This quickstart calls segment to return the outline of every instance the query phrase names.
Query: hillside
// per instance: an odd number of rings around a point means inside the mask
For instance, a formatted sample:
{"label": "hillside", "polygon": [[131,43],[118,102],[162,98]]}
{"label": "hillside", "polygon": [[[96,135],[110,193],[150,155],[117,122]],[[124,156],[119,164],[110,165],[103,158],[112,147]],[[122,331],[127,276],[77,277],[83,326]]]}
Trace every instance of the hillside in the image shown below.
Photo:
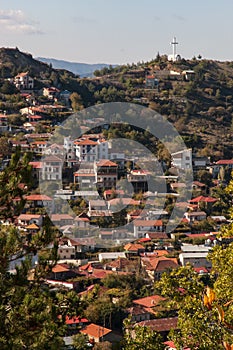
{"label": "hillside", "polygon": [[[233,62],[222,62],[201,59],[183,60],[172,63],[167,60],[167,56],[159,56],[149,62],[113,67],[105,67],[96,71],[94,78],[79,78],[74,74],[66,70],[56,69],[47,64],[34,59],[30,54],[21,52],[17,49],[0,48],[0,88],[4,83],[4,79],[15,76],[19,72],[28,71],[36,80],[36,89],[40,89],[44,86],[54,86],[60,89],[67,89],[72,92],[77,92],[80,96],[82,106],[87,107],[97,103],[118,102],[129,102],[138,103],[155,110],[169,119],[175,126],[184,139],[188,147],[192,147],[198,156],[210,156],[215,160],[223,157],[232,158],[233,146],[232,142],[233,130]],[[152,87],[147,81],[148,75],[155,83]],[[189,72],[187,77],[185,72]],[[17,112],[16,108],[13,112]]]}
{"label": "hillside", "polygon": [[107,64],[91,64],[83,63],[73,62],[51,58],[38,57],[37,59],[42,62],[49,64],[51,64],[53,68],[58,69],[64,69],[70,71],[75,74],[80,76],[81,77],[85,77],[83,76],[89,77],[93,75],[94,71],[99,70],[105,67],[109,67],[109,65]]}

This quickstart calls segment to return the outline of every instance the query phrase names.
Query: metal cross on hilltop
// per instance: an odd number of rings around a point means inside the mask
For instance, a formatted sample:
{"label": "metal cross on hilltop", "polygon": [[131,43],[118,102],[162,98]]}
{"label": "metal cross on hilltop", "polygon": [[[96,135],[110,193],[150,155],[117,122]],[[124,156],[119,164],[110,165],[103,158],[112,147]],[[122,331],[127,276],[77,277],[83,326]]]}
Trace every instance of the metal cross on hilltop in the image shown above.
{"label": "metal cross on hilltop", "polygon": [[172,47],[173,45],[173,56],[175,60],[176,54],[176,47],[178,44],[177,40],[176,42],[176,37],[174,37],[172,42],[171,43]]}

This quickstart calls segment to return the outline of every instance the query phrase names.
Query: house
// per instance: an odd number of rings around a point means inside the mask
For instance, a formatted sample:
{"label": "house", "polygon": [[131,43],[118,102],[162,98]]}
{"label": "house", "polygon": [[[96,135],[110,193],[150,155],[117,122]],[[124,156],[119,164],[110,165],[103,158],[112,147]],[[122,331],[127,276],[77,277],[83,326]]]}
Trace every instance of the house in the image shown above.
{"label": "house", "polygon": [[134,191],[135,192],[144,192],[148,191],[148,181],[151,173],[145,170],[139,170],[133,169],[135,170],[131,170],[129,174],[127,174],[127,180],[132,184]]}
{"label": "house", "polygon": [[90,162],[97,161],[100,159],[108,159],[108,143],[104,138],[99,135],[83,135],[82,137],[74,141],[74,148],[76,155],[76,156],[80,161],[85,162]]}
{"label": "house", "polygon": [[195,221],[200,221],[205,220],[207,216],[205,212],[203,211],[196,211],[194,212],[188,212],[184,213],[184,218],[188,220],[189,223],[193,223]]}
{"label": "house", "polygon": [[65,319],[65,323],[67,327],[67,333],[70,335],[77,334],[81,327],[82,328],[86,326],[89,322],[86,318],[78,316],[74,316],[72,317],[67,315]]}
{"label": "house", "polygon": [[74,174],[74,183],[78,184],[79,185],[79,189],[85,190],[85,189],[89,190],[96,189],[95,182],[95,176],[94,169],[89,168],[87,169],[80,169],[76,172]]}
{"label": "house", "polygon": [[155,315],[160,309],[161,311],[161,303],[167,299],[159,295],[151,295],[153,296],[148,296],[146,297],[133,300],[133,304],[142,306],[147,311],[151,314]]}
{"label": "house", "polygon": [[45,141],[35,141],[31,143],[31,148],[33,152],[37,154],[41,154],[46,150],[47,146],[47,142]]}
{"label": "house", "polygon": [[232,171],[233,169],[233,159],[222,159],[216,162],[217,163],[212,164],[210,168],[210,172],[212,173],[214,178],[215,178],[219,175],[220,171],[221,168],[225,169],[229,169],[229,171]]}
{"label": "house", "polygon": [[193,182],[192,186],[193,190],[200,191],[204,191],[205,193],[206,189],[206,185],[205,184],[198,181],[193,181]]}
{"label": "house", "polygon": [[170,330],[172,329],[176,330],[177,329],[178,319],[177,317],[172,317],[168,318],[162,318],[150,320],[142,321],[136,324],[143,327],[148,327],[153,331],[159,332],[165,341]]}
{"label": "house", "polygon": [[188,264],[190,264],[194,267],[200,267],[211,268],[211,262],[207,260],[208,252],[190,252],[185,253],[180,253],[179,255],[179,259],[182,266],[184,266]]}
{"label": "house", "polygon": [[126,258],[126,253],[124,252],[111,252],[107,253],[108,252],[104,253],[99,253],[98,255],[100,263],[101,262],[105,261],[106,260],[114,260],[120,258]]}
{"label": "house", "polygon": [[114,333],[112,330],[102,326],[96,325],[98,324],[91,323],[80,330],[80,333],[85,334],[87,335],[89,340],[94,343],[97,343],[107,341],[112,342],[110,343],[119,342],[121,338],[121,337],[118,336],[114,334]]}
{"label": "house", "polygon": [[72,278],[76,277],[77,274],[72,270],[70,268],[67,264],[56,264],[52,269],[52,270],[48,277],[52,280],[58,280],[65,281]]}
{"label": "house", "polygon": [[143,245],[139,244],[137,244],[129,243],[125,245],[124,248],[126,255],[130,257],[133,256],[139,256],[140,254],[145,252],[145,247]]}
{"label": "house", "polygon": [[40,227],[42,227],[43,220],[43,216],[38,214],[22,214],[18,216],[17,221],[19,226],[27,226],[31,224],[35,224],[39,226]]}
{"label": "house", "polygon": [[125,311],[131,316],[131,321],[134,322],[138,322],[148,320],[150,320],[151,315],[149,311],[144,307],[141,305],[134,305],[132,306]]}
{"label": "house", "polygon": [[34,87],[34,80],[33,78],[29,76],[29,72],[23,72],[21,73],[20,73],[14,77],[14,81],[13,82],[17,89],[22,90],[32,90]]}
{"label": "house", "polygon": [[42,163],[43,164],[41,176],[42,180],[48,180],[52,181],[57,180],[62,180],[62,174],[63,160],[57,156],[53,155],[49,155],[49,156],[44,157]]}
{"label": "house", "polygon": [[122,258],[120,257],[112,261],[108,262],[105,263],[104,268],[108,269],[106,270],[118,271],[122,271],[134,273],[138,270],[138,262],[133,260],[130,260],[126,258]]}
{"label": "house", "polygon": [[148,220],[143,219],[139,220],[134,220],[133,224],[134,226],[134,237],[139,238],[140,238],[146,235],[147,232],[161,232],[164,230],[164,226],[162,221],[161,219],[157,220]]}
{"label": "house", "polygon": [[184,77],[185,81],[190,81],[194,80],[195,76],[195,71],[193,70],[186,70],[182,71],[182,76]]}
{"label": "house", "polygon": [[145,79],[145,84],[146,88],[148,88],[155,89],[153,88],[158,87],[159,83],[159,80],[153,75],[147,75]]}
{"label": "house", "polygon": [[51,214],[50,218],[54,225],[58,226],[73,225],[74,221],[74,219],[71,215],[67,214]]}
{"label": "house", "polygon": [[54,87],[44,87],[43,90],[43,96],[47,97],[48,99],[53,100],[57,97],[58,97],[60,90]]}
{"label": "house", "polygon": [[133,206],[133,207],[141,205],[139,200],[135,200],[131,198],[112,198],[114,199],[110,199],[107,204],[108,204],[108,208],[114,212],[115,212],[119,211],[127,206]]}
{"label": "house", "polygon": [[0,133],[2,133],[8,131],[9,126],[8,123],[8,117],[4,114],[0,114]]}
{"label": "house", "polygon": [[112,229],[113,230],[101,230],[99,236],[100,239],[109,240],[122,240],[128,237],[128,230],[124,229],[120,229],[116,230]]}
{"label": "house", "polygon": [[45,151],[44,150],[44,154],[50,155],[54,155],[59,157],[63,157],[64,153],[64,151],[63,146],[56,143],[51,144],[53,145],[47,146],[47,147]]}
{"label": "house", "polygon": [[32,161],[33,162],[29,162],[29,165],[33,166],[32,167],[32,177],[35,179],[39,180],[41,177],[42,170],[43,166],[43,163],[42,162]]}
{"label": "house", "polygon": [[142,265],[145,269],[148,275],[153,281],[155,280],[159,280],[164,272],[168,272],[170,270],[178,268],[178,263],[176,258],[169,258],[165,256],[147,256],[145,253],[145,256],[141,258],[141,263]]}
{"label": "house", "polygon": [[67,260],[74,259],[75,257],[75,248],[67,238],[67,240],[66,242],[62,240],[63,241],[59,242],[58,249],[57,253],[60,260],[69,259]]}
{"label": "house", "polygon": [[202,245],[197,245],[183,244],[181,247],[182,253],[179,254],[179,259],[182,265],[183,266],[184,266],[188,263],[189,263],[195,267],[203,267],[210,268],[211,266],[211,262],[207,260],[207,257],[211,249],[211,247]]}
{"label": "house", "polygon": [[173,153],[171,153],[172,161],[172,166],[176,168],[185,170],[190,169],[192,169],[192,149],[190,148],[191,149],[187,149]]}
{"label": "house", "polygon": [[71,92],[67,90],[64,90],[60,92],[60,99],[65,101],[68,102],[71,94]]}
{"label": "house", "polygon": [[117,163],[115,163],[109,160],[102,159],[94,164],[95,178],[96,185],[97,189],[111,189],[116,187],[117,175],[117,171],[118,167]]}
{"label": "house", "polygon": [[80,215],[75,217],[74,221],[74,225],[79,228],[84,228],[82,229],[89,228],[90,226],[90,220],[88,216],[83,213],[84,214],[80,214]]}
{"label": "house", "polygon": [[158,240],[160,241],[168,239],[168,236],[166,232],[147,232],[145,236],[145,238],[147,238],[151,240]]}
{"label": "house", "polygon": [[27,203],[31,208],[46,207],[52,209],[53,207],[53,199],[50,197],[46,195],[40,194],[32,194],[25,197]]}
{"label": "house", "polygon": [[105,190],[103,194],[105,200],[109,200],[114,198],[116,196],[118,199],[119,197],[122,198],[125,194],[124,190],[116,190],[108,189],[110,190]]}
{"label": "house", "polygon": [[198,206],[198,208],[203,207],[208,210],[211,209],[212,205],[218,201],[218,199],[208,196],[208,197],[203,196],[199,196],[194,198],[189,201],[192,204],[197,204]]}

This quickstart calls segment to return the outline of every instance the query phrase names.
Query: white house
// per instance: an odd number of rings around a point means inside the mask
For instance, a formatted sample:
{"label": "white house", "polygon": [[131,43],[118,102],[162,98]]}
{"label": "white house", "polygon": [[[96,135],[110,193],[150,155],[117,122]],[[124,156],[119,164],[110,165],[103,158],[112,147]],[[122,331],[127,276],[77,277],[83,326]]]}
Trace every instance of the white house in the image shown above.
{"label": "white house", "polygon": [[99,258],[100,263],[101,262],[105,260],[114,260],[120,258],[126,258],[126,254],[123,252],[112,252],[108,253],[100,253],[98,254]]}
{"label": "white house", "polygon": [[50,181],[57,180],[62,180],[62,174],[63,160],[60,158],[54,155],[49,155],[43,159],[42,176],[42,180],[52,180]]}
{"label": "white house", "polygon": [[134,220],[133,224],[134,226],[134,237],[139,238],[143,237],[147,232],[159,232],[163,231],[163,224],[162,220]]}
{"label": "white house", "polygon": [[28,72],[21,72],[23,73],[19,73],[16,77],[15,75],[14,81],[14,85],[15,85],[17,89],[22,90],[30,90],[34,88],[34,79],[31,77],[30,77]]}
{"label": "white house", "polygon": [[185,170],[190,169],[192,169],[192,149],[190,148],[191,149],[187,149],[173,153],[171,153],[172,161],[172,165],[177,168]]}

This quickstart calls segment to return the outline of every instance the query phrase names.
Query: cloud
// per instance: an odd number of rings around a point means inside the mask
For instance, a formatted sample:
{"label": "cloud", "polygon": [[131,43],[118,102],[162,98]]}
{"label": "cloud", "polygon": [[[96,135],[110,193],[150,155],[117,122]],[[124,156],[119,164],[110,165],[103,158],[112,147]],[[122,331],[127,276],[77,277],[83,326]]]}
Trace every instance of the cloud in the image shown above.
{"label": "cloud", "polygon": [[39,35],[45,34],[44,33],[44,32],[38,28],[39,23],[28,19],[23,11],[19,10],[0,10],[0,25],[3,30],[12,31],[13,31],[20,34]]}

